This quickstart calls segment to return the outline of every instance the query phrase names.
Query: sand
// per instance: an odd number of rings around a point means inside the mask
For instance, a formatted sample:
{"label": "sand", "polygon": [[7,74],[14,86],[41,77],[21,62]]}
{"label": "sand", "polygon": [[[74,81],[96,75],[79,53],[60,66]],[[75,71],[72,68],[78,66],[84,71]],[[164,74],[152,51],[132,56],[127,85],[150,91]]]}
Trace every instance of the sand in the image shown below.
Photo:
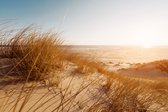
{"label": "sand", "polygon": [[[54,90],[52,85],[48,84],[47,85],[47,86],[40,84],[40,83],[35,86],[34,89],[28,98],[30,98],[23,108],[22,112],[31,111],[29,112],[37,111],[35,112],[40,112],[45,111],[43,112],[58,111],[82,112],[90,108],[90,105],[93,105],[96,100],[100,98],[101,94],[105,91],[101,89],[103,84],[104,84],[104,80],[107,78],[98,73],[88,73],[84,74],[78,73],[74,73],[74,71],[76,67],[73,63],[68,65],[65,70],[56,72],[55,74],[59,74],[60,83]],[[146,63],[140,64],[142,63],[120,62],[112,62],[111,59],[106,58],[105,60],[103,57],[102,61],[100,58],[102,64],[110,71],[114,71],[120,75],[134,77],[142,77],[140,78],[147,77],[160,77],[165,78],[163,77],[168,77],[168,74],[167,69],[161,69],[160,66],[161,65],[165,67],[164,63],[168,63],[168,60],[161,61],[157,61]],[[5,81],[1,79],[0,96],[0,112],[11,112],[13,108],[13,105],[15,105],[20,93],[22,91],[21,88],[23,85],[20,83],[10,83],[4,86]],[[8,59],[2,59],[4,60],[0,60],[0,65],[4,65],[0,67],[0,72],[4,74],[7,71],[5,70],[10,68],[10,65]],[[26,85],[25,89],[21,96],[26,96],[29,91],[26,91],[26,88],[30,88],[32,83]],[[19,111],[20,108],[23,101],[23,99],[22,98],[19,102],[17,107],[15,111]],[[165,112],[167,111],[163,108],[162,110],[158,110],[158,112]],[[157,106],[156,106],[150,108],[157,108]],[[55,79],[53,78],[52,80],[56,80],[56,77]],[[102,85],[99,84],[101,83]],[[89,87],[87,86],[90,85]],[[43,103],[46,102],[48,103]]]}
{"label": "sand", "polygon": [[136,64],[132,64],[130,67],[126,68],[122,68],[117,70],[118,73],[124,75],[132,76],[147,77],[168,77],[168,60],[162,60],[160,61],[156,61],[147,63],[139,64],[140,63]]}

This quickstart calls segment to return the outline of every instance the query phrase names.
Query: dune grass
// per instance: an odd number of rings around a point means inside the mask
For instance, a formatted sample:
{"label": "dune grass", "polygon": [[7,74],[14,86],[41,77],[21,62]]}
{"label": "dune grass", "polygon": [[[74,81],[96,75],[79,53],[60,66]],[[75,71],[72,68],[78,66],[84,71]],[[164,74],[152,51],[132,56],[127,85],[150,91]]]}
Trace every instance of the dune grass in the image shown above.
{"label": "dune grass", "polygon": [[27,81],[32,80],[39,80],[44,79],[49,76],[52,71],[53,73],[55,69],[59,69],[63,68],[63,58],[64,48],[60,47],[62,43],[62,41],[58,38],[56,34],[48,33],[40,33],[33,31],[29,31],[29,27],[19,32],[12,38],[8,41],[4,43],[6,47],[4,47],[1,51],[1,58],[6,58],[10,59],[10,64],[12,64],[12,68],[4,75],[10,75],[19,76],[19,78]]}
{"label": "dune grass", "polygon": [[[68,47],[68,48],[63,45],[63,41],[59,39],[58,35],[50,32],[42,33],[28,27],[24,29],[13,35],[13,37],[6,41],[1,43],[1,52],[0,59],[6,61],[1,63],[2,67],[0,68],[1,74],[1,81],[2,83],[0,91],[1,96],[0,101],[0,111],[5,112],[65,112],[84,111],[93,112],[97,111],[104,112],[135,112],[158,111],[167,111],[168,107],[168,93],[167,89],[168,85],[167,80],[158,79],[158,81],[150,82],[146,82],[129,77],[119,75],[113,71],[109,71],[102,63],[95,59],[90,57],[84,56],[83,54],[74,52]],[[72,71],[71,70],[72,74],[77,74],[70,76],[66,74],[68,70],[65,70],[69,67]],[[13,80],[22,82],[17,84],[11,83],[5,83],[5,80],[13,82]],[[82,76],[86,76],[87,74],[87,78],[83,78]],[[164,69],[166,69],[165,64],[164,65]],[[6,87],[2,87],[3,84]],[[74,64],[75,68],[72,67]]]}

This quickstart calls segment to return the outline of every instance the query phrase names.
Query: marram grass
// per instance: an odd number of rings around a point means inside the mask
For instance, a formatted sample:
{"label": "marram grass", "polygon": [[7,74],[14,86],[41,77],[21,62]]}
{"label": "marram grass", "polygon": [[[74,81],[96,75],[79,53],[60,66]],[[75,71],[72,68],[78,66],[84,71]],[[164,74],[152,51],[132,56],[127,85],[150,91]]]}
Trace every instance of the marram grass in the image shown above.
{"label": "marram grass", "polygon": [[[64,47],[63,42],[58,35],[50,32],[42,33],[32,29],[28,27],[22,30],[17,33],[11,38],[1,43],[1,47],[0,56],[2,62],[0,64],[1,79],[0,94],[0,112],[81,112],[144,112],[156,112],[154,111],[166,112],[168,109],[168,86],[167,79],[159,79],[153,82],[144,81],[125,76],[122,76],[112,71],[110,71],[102,64],[97,60],[92,58],[86,57],[79,53],[74,53],[71,49]],[[76,75],[70,75],[65,72],[68,67],[74,70],[70,71],[80,76],[76,78]],[[22,81],[19,83],[14,83],[13,84],[13,80],[18,81]],[[87,76],[87,78],[82,77],[82,75]],[[164,70],[167,65],[164,64]],[[12,83],[5,83],[8,81]],[[74,69],[72,65],[76,67]]]}

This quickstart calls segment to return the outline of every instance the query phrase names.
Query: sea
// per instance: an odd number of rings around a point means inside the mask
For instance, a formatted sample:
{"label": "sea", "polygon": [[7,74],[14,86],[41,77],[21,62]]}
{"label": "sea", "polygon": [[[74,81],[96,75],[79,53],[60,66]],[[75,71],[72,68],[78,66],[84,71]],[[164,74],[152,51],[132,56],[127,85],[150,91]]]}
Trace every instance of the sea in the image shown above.
{"label": "sea", "polygon": [[95,45],[91,46],[86,46],[87,45],[83,46],[72,46],[72,49],[78,52],[82,52],[82,53],[94,58],[98,59],[104,62],[119,63],[145,63],[160,60],[168,60],[168,46],[154,46],[150,48],[145,48],[141,46],[99,46]]}

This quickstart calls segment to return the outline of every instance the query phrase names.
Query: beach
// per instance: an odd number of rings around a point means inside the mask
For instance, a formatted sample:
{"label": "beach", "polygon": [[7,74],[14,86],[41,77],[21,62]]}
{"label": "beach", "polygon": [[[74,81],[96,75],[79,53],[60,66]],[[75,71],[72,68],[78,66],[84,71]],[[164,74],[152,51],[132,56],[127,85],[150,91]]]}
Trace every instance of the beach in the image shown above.
{"label": "beach", "polygon": [[[123,109],[117,106],[123,106],[123,108],[129,108],[128,112],[129,111],[133,111],[134,105],[141,106],[147,106],[142,108],[149,111],[153,111],[158,109],[158,112],[166,112],[168,108],[166,105],[162,107],[162,103],[167,104],[166,95],[168,87],[166,82],[168,78],[168,73],[167,69],[168,61],[167,47],[159,48],[153,48],[147,49],[139,47],[108,46],[104,47],[100,46],[72,46],[67,49],[67,47],[65,51],[59,52],[62,48],[60,46],[56,49],[59,54],[65,63],[65,65],[56,65],[56,68],[50,72],[51,76],[48,74],[50,77],[43,78],[38,81],[33,81],[35,80],[24,82],[24,81],[27,76],[23,77],[22,81],[16,74],[17,72],[22,73],[20,68],[16,71],[12,68],[16,66],[15,65],[13,59],[18,58],[1,58],[0,62],[1,68],[1,77],[0,84],[1,82],[0,97],[1,97],[0,102],[1,104],[0,111],[6,112],[15,111],[32,112],[36,111],[39,112],[44,111],[48,112],[53,111],[63,111],[77,112],[102,110],[106,111],[111,110],[121,111]],[[164,101],[160,101],[161,98],[154,95],[161,95],[164,99]],[[51,64],[57,64],[52,62],[53,58],[51,56]],[[128,104],[128,102],[135,102],[132,104]],[[27,61],[23,64],[28,65]],[[51,55],[55,56],[52,51]],[[142,100],[141,104],[137,103]],[[32,56],[29,60],[33,60]],[[11,73],[10,75],[4,75],[9,73]],[[56,48],[51,47],[51,50]],[[160,91],[155,91],[159,88]],[[43,52],[45,57],[47,55]],[[33,52],[30,56],[35,54]],[[136,107],[137,110],[141,108]],[[47,60],[42,60],[44,62]],[[122,101],[125,99],[124,103]],[[111,101],[116,101],[112,103]],[[41,63],[41,60],[38,62]],[[23,47],[21,50],[25,48]],[[36,65],[40,67],[42,66]]]}

